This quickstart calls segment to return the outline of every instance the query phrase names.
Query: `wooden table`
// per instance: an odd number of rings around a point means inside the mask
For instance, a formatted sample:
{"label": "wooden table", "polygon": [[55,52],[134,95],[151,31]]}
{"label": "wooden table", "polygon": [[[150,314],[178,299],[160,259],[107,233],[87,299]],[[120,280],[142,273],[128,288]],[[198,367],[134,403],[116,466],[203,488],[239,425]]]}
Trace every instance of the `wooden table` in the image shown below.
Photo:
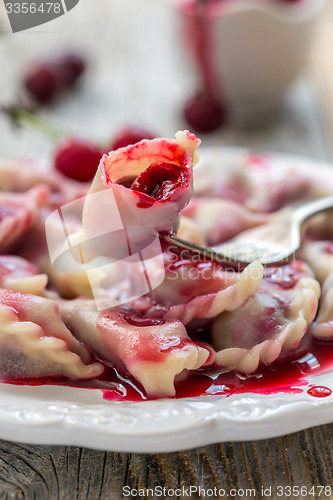
{"label": "wooden table", "polygon": [[[70,130],[105,141],[124,123],[139,123],[167,136],[173,136],[176,130],[185,126],[178,111],[184,97],[194,85],[194,78],[179,50],[174,15],[167,3],[148,0],[100,0],[96,2],[81,0],[78,6],[69,14],[31,32],[11,35],[5,25],[0,40],[0,93],[2,102],[11,102],[19,94],[19,76],[24,66],[39,55],[58,51],[61,47],[72,46],[84,51],[91,60],[91,70],[78,92],[65,98],[52,108],[44,111],[44,116],[64,125]],[[158,485],[173,489],[192,486],[238,491],[236,498],[264,498],[261,487],[272,487],[270,498],[278,498],[278,486],[333,486],[333,424],[304,431],[283,437],[255,442],[217,444],[189,451],[167,454],[131,454],[106,452],[67,446],[36,446],[0,441],[0,498],[21,499],[118,499],[122,497],[122,487],[151,488]],[[289,93],[279,114],[273,122],[260,129],[242,129],[234,125],[203,140],[205,145],[221,144],[302,154],[324,159],[332,159],[333,118],[333,58],[331,52],[333,40],[333,10],[330,5],[321,27],[305,75]],[[0,116],[1,157],[49,157],[52,147],[45,138],[30,131],[11,130],[6,119]],[[199,498],[198,494],[192,494],[192,499]],[[240,490],[252,489],[246,493]],[[185,493],[179,498],[187,498]]]}

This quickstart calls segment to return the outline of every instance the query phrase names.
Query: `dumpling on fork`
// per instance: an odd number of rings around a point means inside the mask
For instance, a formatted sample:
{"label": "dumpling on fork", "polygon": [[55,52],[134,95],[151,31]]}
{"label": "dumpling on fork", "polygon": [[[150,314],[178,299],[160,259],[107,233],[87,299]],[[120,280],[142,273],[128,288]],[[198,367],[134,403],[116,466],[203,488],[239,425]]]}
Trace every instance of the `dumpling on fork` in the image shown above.
{"label": "dumpling on fork", "polygon": [[[201,142],[194,134],[187,131],[177,133],[176,140],[159,139],[145,140],[131,146],[113,151],[103,157],[85,201],[82,216],[84,239],[99,239],[99,250],[106,247],[105,254],[112,248],[113,254],[121,258],[140,250],[146,246],[151,234],[176,232],[179,224],[180,212],[188,203],[193,193],[192,182],[192,168],[196,158],[196,149]],[[100,242],[103,235],[105,236],[103,243]]]}
{"label": "dumpling on fork", "polygon": [[[179,224],[180,212],[189,201],[193,193],[192,184],[192,168],[196,158],[196,149],[200,142],[195,135],[186,131],[177,133],[175,140],[160,139],[144,140],[139,143],[113,151],[108,155],[104,155],[87,196],[62,207],[48,217],[46,223],[49,230],[47,235],[48,245],[53,262],[61,262],[67,265],[67,276],[71,274],[68,270],[78,269],[77,277],[83,276],[83,280],[70,279],[69,287],[79,281],[96,300],[106,292],[111,296],[111,287],[114,291],[118,283],[120,291],[124,289],[122,282],[128,281],[138,261],[141,275],[146,275],[145,262],[155,258],[160,260],[162,252],[159,237],[162,233],[176,232]],[[69,226],[71,222],[70,211],[78,208],[82,201],[83,207],[81,212],[82,224],[73,232]],[[152,286],[148,279],[134,296],[146,293]],[[56,284],[58,290],[61,279],[57,280],[56,273],[50,272],[50,281]],[[128,293],[124,300],[130,301],[133,297]],[[57,234],[60,227],[60,241]]]}
{"label": "dumpling on fork", "polygon": [[[26,241],[20,250],[20,255],[33,261],[48,274],[51,285],[55,286],[61,295],[70,298],[80,295],[89,295],[102,294],[106,281],[110,290],[109,282],[120,281],[119,272],[124,280],[131,272],[131,264],[162,253],[159,241],[159,233],[176,231],[179,223],[179,214],[192,196],[192,168],[196,158],[196,149],[200,142],[195,135],[186,131],[177,133],[176,140],[159,139],[144,140],[137,144],[113,151],[108,155],[104,155],[91,187],[87,195],[61,206],[55,212],[44,210],[36,226],[30,234],[30,240],[34,239],[39,242],[37,246]],[[67,264],[59,269],[52,265],[55,261]],[[141,253],[147,248],[146,254]]]}

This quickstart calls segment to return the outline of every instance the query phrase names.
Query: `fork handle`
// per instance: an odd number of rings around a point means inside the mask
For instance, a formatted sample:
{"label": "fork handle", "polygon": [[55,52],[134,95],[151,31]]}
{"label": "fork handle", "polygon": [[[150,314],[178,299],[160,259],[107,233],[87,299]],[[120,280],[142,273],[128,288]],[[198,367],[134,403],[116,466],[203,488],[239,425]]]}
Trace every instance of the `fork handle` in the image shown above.
{"label": "fork handle", "polygon": [[304,222],[310,217],[316,214],[333,208],[333,196],[328,197],[324,198],[318,200],[312,201],[295,209],[295,217],[297,217],[300,222]]}
{"label": "fork handle", "polygon": [[[246,262],[231,259],[221,252],[217,251],[210,247],[201,247],[201,246],[187,241],[173,235],[163,235],[163,239],[168,243],[176,246],[179,248],[198,253],[202,256],[223,264],[224,263],[233,265],[238,264],[243,264]],[[333,208],[333,196],[331,196],[310,202],[306,204],[294,209],[294,215],[299,221],[301,223],[305,222],[310,217],[316,214]]]}

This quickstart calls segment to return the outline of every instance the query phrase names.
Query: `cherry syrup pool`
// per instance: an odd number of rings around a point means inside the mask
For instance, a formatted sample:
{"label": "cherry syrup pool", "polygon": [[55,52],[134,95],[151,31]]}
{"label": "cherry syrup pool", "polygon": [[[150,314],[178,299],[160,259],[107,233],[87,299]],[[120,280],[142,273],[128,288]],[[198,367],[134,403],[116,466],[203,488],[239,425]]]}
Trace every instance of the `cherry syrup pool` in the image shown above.
{"label": "cherry syrup pool", "polygon": [[[176,383],[176,398],[199,397],[217,395],[221,397],[227,397],[237,394],[253,393],[262,395],[281,394],[297,394],[306,391],[311,397],[322,398],[330,396],[333,388],[328,387],[309,383],[308,378],[333,372],[333,342],[320,342],[313,340],[310,349],[297,359],[279,362],[271,366],[262,366],[256,372],[246,375],[234,372],[222,373],[218,371],[197,370],[189,375],[187,379]],[[109,368],[103,375],[93,380],[83,381],[74,381],[66,378],[54,377],[34,379],[1,379],[2,383],[33,386],[52,385],[82,388],[101,391],[105,400],[110,401],[143,401],[151,399],[146,396],[142,387],[135,381],[120,374],[113,368]]]}
{"label": "cherry syrup pool", "polygon": [[[217,370],[210,372],[199,370],[190,374],[186,380],[176,383],[176,398],[195,397],[214,395],[226,397],[236,394],[253,393],[267,395],[280,393],[289,394],[295,394],[302,393],[308,386],[308,395],[321,398],[331,395],[332,391],[329,387],[317,386],[308,382],[307,378],[324,374],[333,371],[333,343],[313,341],[309,350],[297,359],[279,362],[271,366],[263,366],[253,373],[246,375],[233,372],[223,373]],[[103,398],[112,401],[119,401],[124,400],[139,401],[148,399],[141,389],[133,381],[118,380],[125,391],[122,395],[118,390],[114,391],[103,390]]]}

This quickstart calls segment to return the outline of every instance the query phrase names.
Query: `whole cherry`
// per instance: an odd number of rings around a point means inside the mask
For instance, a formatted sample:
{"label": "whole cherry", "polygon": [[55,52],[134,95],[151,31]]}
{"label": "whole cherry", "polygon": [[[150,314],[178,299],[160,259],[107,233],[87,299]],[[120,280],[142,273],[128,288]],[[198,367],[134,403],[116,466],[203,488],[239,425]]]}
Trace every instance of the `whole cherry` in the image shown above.
{"label": "whole cherry", "polygon": [[38,102],[42,104],[50,102],[61,89],[61,81],[53,65],[43,64],[37,64],[31,68],[25,77],[24,82],[25,87],[30,94]]}
{"label": "whole cherry", "polygon": [[80,56],[73,53],[68,53],[48,61],[38,63],[32,66],[24,77],[24,85],[28,92],[35,100],[41,104],[45,104],[51,101],[64,90],[73,86],[85,70],[85,62]]}
{"label": "whole cherry", "polygon": [[187,122],[194,130],[200,133],[206,133],[211,132],[219,128],[224,123],[226,116],[225,108],[219,99],[204,92],[199,92],[187,101],[184,108],[184,115]]}
{"label": "whole cherry", "polygon": [[65,87],[70,87],[75,84],[78,79],[83,73],[85,69],[85,63],[81,56],[77,54],[73,53],[69,53],[60,57],[54,63],[60,79],[62,83]]}
{"label": "whole cherry", "polygon": [[120,130],[115,136],[110,144],[111,150],[114,150],[123,147],[125,147],[131,144],[135,144],[140,141],[144,139],[153,139],[157,136],[154,135],[149,131],[143,128],[135,126],[127,126]]}
{"label": "whole cherry", "polygon": [[82,182],[88,182],[94,177],[102,155],[103,153],[98,146],[87,140],[82,138],[73,137],[62,140],[57,147],[54,156],[54,168],[69,178]]}

